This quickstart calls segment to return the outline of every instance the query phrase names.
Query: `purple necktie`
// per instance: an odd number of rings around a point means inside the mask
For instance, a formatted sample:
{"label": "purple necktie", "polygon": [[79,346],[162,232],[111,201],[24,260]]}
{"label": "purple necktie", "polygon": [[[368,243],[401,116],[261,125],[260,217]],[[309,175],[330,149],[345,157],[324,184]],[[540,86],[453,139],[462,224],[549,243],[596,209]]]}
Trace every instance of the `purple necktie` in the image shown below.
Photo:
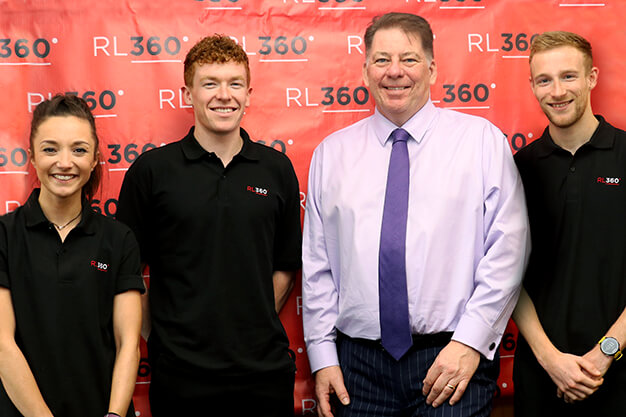
{"label": "purple necktie", "polygon": [[409,186],[409,163],[407,141],[410,137],[409,133],[403,129],[399,128],[392,132],[393,145],[389,165],[382,223],[379,258],[379,293],[381,336],[383,347],[398,361],[412,345],[412,338],[409,318],[406,273],[406,232]]}

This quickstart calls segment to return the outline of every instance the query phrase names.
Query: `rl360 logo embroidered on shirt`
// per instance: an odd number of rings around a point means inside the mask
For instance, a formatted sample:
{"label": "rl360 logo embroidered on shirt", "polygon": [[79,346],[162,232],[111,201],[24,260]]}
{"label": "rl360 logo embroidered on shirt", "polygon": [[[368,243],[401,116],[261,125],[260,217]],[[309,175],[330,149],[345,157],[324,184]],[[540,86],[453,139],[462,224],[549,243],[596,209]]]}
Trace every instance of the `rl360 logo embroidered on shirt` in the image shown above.
{"label": "rl360 logo embroidered on shirt", "polygon": [[597,183],[614,186],[619,186],[621,181],[621,178],[613,177],[598,177],[597,179]]}
{"label": "rl360 logo embroidered on shirt", "polygon": [[93,267],[100,271],[106,272],[109,266],[108,264],[101,262],[93,260],[90,263],[92,267]]}
{"label": "rl360 logo embroidered on shirt", "polygon": [[268,190],[264,188],[252,186],[247,186],[247,191],[251,192],[264,197],[268,195]]}

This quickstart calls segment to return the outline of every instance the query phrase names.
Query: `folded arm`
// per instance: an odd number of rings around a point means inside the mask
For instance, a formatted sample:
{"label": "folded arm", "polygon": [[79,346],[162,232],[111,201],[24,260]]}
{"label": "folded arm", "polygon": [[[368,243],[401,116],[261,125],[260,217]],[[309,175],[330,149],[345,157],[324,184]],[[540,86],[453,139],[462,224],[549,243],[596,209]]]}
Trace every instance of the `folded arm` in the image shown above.
{"label": "folded arm", "polygon": [[573,355],[559,351],[548,338],[539,320],[534,304],[525,289],[522,289],[519,300],[513,314],[513,319],[533,352],[539,363],[546,371],[557,387],[557,393],[559,397],[565,395],[566,402],[585,399],[599,388],[603,382],[602,376],[603,374],[593,362],[584,357]]}

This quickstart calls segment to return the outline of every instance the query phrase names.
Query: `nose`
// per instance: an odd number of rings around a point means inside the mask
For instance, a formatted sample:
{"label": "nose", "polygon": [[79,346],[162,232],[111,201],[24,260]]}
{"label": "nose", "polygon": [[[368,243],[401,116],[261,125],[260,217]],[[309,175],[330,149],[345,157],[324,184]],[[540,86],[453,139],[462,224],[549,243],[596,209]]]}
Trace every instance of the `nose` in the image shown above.
{"label": "nose", "polygon": [[551,92],[553,96],[561,96],[565,93],[565,89],[564,89],[562,84],[561,84],[560,80],[555,80],[553,84],[552,92]]}
{"label": "nose", "polygon": [[225,84],[220,84],[218,88],[216,97],[221,100],[228,100],[230,97],[230,92],[227,85]]}
{"label": "nose", "polygon": [[387,69],[387,75],[394,78],[401,77],[403,74],[403,70],[399,60],[397,59],[392,59]]}
{"label": "nose", "polygon": [[71,150],[63,150],[57,153],[58,157],[56,163],[59,168],[71,168],[72,164]]}

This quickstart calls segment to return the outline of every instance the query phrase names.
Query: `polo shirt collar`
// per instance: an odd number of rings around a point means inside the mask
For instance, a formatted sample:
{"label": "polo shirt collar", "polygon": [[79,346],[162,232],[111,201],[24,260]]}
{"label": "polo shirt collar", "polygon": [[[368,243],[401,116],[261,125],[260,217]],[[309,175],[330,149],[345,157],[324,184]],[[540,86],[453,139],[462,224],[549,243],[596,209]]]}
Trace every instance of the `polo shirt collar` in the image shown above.
{"label": "polo shirt collar", "polygon": [[546,139],[538,141],[537,145],[538,149],[537,152],[539,157],[545,157],[556,151],[562,150],[562,148],[557,145],[553,140],[549,132],[549,127],[546,127],[541,137]]}
{"label": "polo shirt collar", "polygon": [[598,120],[599,120],[599,124],[594,133],[589,141],[586,145],[591,146],[595,148],[602,149],[610,149],[613,147],[615,140],[615,131],[613,127],[600,115],[595,115]]}
{"label": "polo shirt collar", "polygon": [[[417,143],[420,143],[435,121],[437,114],[437,109],[429,98],[421,109],[400,127],[406,130]],[[372,120],[373,126],[376,136],[383,147],[389,139],[392,132],[398,127],[379,112],[377,106]]]}
{"label": "polo shirt collar", "polygon": [[[24,205],[24,210],[27,227],[35,227],[43,224],[47,226],[52,223],[45,217],[38,200],[40,193],[40,188],[34,188]],[[73,229],[77,230],[81,230],[86,234],[93,234],[96,232],[95,227],[95,223],[92,218],[96,215],[87,200],[83,199],[82,204],[81,219],[77,226]]]}
{"label": "polo shirt collar", "polygon": [[250,138],[248,133],[242,128],[240,128],[240,134],[243,140],[243,145],[241,150],[237,156],[240,156],[246,159],[251,160],[259,160],[260,158],[257,148],[253,144]]}
{"label": "polo shirt collar", "polygon": [[189,131],[187,135],[182,139],[181,144],[182,149],[183,153],[187,159],[192,160],[200,159],[208,152],[203,148],[201,146],[195,138],[194,133],[195,127],[192,126]]}
{"label": "polo shirt collar", "polygon": [[[587,142],[581,146],[589,146],[598,149],[610,149],[613,147],[615,139],[615,132],[612,126],[600,115],[595,115],[599,122],[599,124],[588,142]],[[545,157],[556,151],[562,150],[563,149],[554,142],[549,132],[549,127],[546,127],[542,136],[547,140],[540,141],[538,144],[538,157]]]}
{"label": "polo shirt collar", "polygon": [[[181,144],[183,153],[187,159],[192,160],[200,159],[209,153],[199,144],[194,135],[195,127],[191,127],[187,135],[182,139]],[[234,157],[242,157],[251,160],[258,160],[259,156],[248,134],[244,129],[240,127],[240,135],[243,140],[243,145],[241,151]]]}

